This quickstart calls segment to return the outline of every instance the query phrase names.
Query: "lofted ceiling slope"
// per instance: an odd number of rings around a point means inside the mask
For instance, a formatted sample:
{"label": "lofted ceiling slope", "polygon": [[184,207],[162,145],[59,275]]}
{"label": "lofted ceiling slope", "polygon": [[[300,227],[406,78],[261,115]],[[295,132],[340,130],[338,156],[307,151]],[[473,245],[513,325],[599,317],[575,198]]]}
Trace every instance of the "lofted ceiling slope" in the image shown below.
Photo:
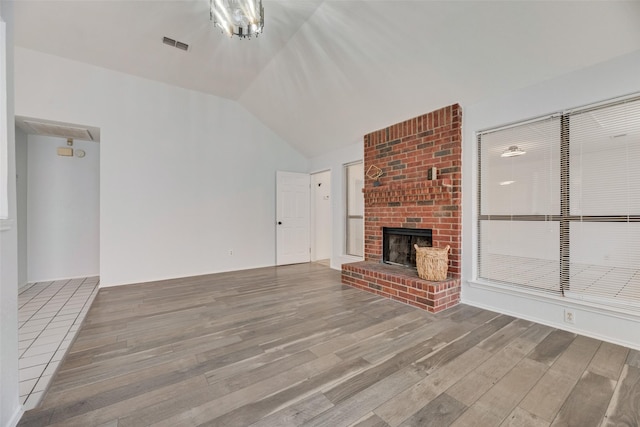
{"label": "lofted ceiling slope", "polygon": [[[456,102],[463,105],[506,93],[640,49],[640,1],[541,1],[263,0],[266,20],[264,34],[253,40],[228,39],[210,24],[207,0],[158,1],[120,0],[76,1],[16,1],[16,45],[235,100],[309,158],[360,141],[366,133]],[[161,43],[164,36],[189,44],[187,53]]]}

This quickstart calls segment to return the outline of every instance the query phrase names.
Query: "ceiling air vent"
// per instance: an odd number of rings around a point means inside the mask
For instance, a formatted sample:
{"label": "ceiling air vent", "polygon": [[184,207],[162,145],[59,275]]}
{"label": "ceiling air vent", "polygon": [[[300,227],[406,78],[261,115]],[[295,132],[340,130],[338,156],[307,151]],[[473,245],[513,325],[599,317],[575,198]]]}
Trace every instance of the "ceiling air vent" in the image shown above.
{"label": "ceiling air vent", "polygon": [[189,45],[185,43],[175,40],[165,36],[164,38],[163,36],[163,43],[170,46],[175,47],[184,51],[188,51]]}
{"label": "ceiling air vent", "polygon": [[94,139],[92,135],[88,129],[50,123],[32,121],[24,120],[23,122],[31,128],[35,134],[57,137],[70,138],[81,140],[93,141]]}

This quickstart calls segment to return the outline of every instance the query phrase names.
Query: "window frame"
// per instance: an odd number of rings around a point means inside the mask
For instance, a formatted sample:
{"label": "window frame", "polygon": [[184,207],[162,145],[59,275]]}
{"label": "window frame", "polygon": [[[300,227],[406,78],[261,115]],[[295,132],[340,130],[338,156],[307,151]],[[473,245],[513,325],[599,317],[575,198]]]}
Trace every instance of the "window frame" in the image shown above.
{"label": "window frame", "polygon": [[[489,220],[528,221],[557,221],[559,225],[559,232],[557,238],[557,246],[559,253],[558,269],[559,275],[559,288],[557,294],[561,297],[598,300],[598,296],[593,297],[575,294],[571,292],[571,223],[601,223],[640,222],[640,212],[636,215],[629,214],[611,215],[595,215],[571,214],[571,152],[572,142],[570,130],[571,118],[576,115],[591,111],[604,109],[626,103],[640,103],[640,94],[634,94],[608,100],[507,125],[476,132],[477,164],[477,182],[476,189],[477,193],[476,226],[477,234],[474,276],[480,280],[507,286],[514,289],[523,289],[522,285],[488,278],[481,275],[481,268],[483,260],[483,246],[482,222]],[[558,116],[560,120],[560,129],[558,137],[560,146],[559,166],[560,170],[560,215],[488,215],[482,213],[483,199],[483,187],[482,162],[483,152],[482,137],[488,134],[549,119]],[[619,304],[626,304],[626,300],[620,300]],[[632,301],[630,305],[637,306]],[[635,308],[640,309],[640,304]]]}
{"label": "window frame", "polygon": [[[343,167],[345,178],[345,214],[344,218],[345,224],[344,254],[348,256],[352,256],[360,258],[364,258],[364,207],[363,205],[363,210],[362,214],[354,214],[350,212],[350,200],[351,192],[350,167],[357,165],[362,165],[363,170],[362,181],[364,186],[364,163],[361,159],[360,161],[351,162],[343,165]],[[362,248],[360,248],[361,253],[351,253],[350,249],[351,245],[350,239],[351,233],[351,223],[353,219],[358,219],[362,220],[362,229],[363,241]],[[360,190],[360,196],[364,206],[364,198],[364,194]]]}

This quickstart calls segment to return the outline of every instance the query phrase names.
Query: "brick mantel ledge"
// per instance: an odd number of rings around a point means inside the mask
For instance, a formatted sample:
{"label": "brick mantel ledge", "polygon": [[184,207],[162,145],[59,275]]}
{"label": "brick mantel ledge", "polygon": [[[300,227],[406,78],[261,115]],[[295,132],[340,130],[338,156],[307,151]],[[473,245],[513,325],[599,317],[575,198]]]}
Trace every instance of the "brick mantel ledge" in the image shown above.
{"label": "brick mantel ledge", "polygon": [[455,180],[446,178],[428,181],[420,181],[400,183],[374,187],[367,187],[363,188],[365,203],[369,206],[397,202],[411,202],[431,200],[445,200],[452,199],[459,190],[461,184]]}

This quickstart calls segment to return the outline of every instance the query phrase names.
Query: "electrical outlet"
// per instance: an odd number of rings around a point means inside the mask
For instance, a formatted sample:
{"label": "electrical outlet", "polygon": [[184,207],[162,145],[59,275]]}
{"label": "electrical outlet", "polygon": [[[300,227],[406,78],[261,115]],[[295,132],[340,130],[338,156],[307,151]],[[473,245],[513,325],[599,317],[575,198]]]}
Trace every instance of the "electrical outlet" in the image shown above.
{"label": "electrical outlet", "polygon": [[564,311],[564,319],[565,323],[575,324],[575,314],[572,310],[566,309]]}
{"label": "electrical outlet", "polygon": [[231,248],[229,251],[229,255],[232,256],[233,255],[233,251]]}

